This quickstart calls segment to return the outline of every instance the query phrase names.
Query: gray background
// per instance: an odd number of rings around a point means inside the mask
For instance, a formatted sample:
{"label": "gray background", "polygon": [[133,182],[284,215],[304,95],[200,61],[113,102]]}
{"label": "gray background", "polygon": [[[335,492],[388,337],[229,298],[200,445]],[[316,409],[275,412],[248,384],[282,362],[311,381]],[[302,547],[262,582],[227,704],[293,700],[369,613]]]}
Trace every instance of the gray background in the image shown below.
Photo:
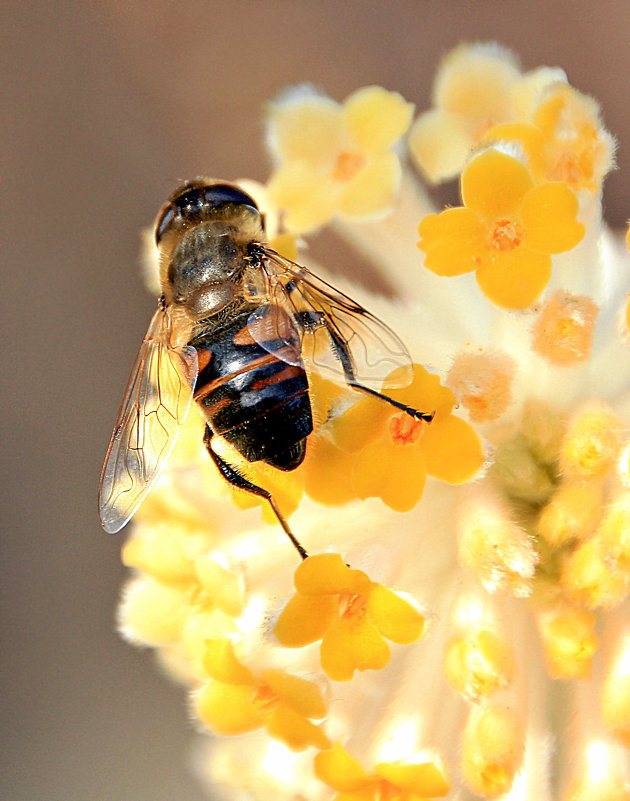
{"label": "gray background", "polygon": [[461,40],[498,40],[519,52],[526,69],[542,64],[564,66],[573,85],[601,100],[608,128],[619,138],[619,171],[607,180],[605,210],[608,221],[619,226],[630,214],[630,126],[628,97],[630,8],[629,0],[525,0],[342,2],[155,0],[72,2],[2,2],[2,210],[4,358],[2,584],[3,767],[0,796],[8,801],[198,801],[204,796],[186,769],[191,736],[183,694],[157,674],[148,655],[124,645],[113,631],[113,616],[123,572],[118,555],[121,542],[102,533],[95,513],[95,492],[103,455],[124,384],[154,304],[141,285],[137,269],[138,229],[148,223],[177,180],[201,174],[265,179],[269,168],[261,140],[261,105],[288,83],[309,80],[326,87],[337,100],[364,84],[377,83],[398,90],[422,109],[428,106],[431,81],[440,56]]}

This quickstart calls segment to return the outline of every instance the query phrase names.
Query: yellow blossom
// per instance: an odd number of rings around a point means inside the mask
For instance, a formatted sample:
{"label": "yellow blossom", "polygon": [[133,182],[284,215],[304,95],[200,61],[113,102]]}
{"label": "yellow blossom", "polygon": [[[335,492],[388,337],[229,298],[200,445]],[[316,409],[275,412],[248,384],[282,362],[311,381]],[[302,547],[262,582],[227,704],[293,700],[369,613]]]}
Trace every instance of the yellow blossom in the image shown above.
{"label": "yellow blossom", "polygon": [[496,45],[466,44],[452,50],[440,65],[433,87],[433,108],[422,114],[413,125],[409,138],[409,146],[412,157],[424,175],[433,182],[450,179],[459,173],[474,147],[494,125],[528,118],[541,92],[549,85],[567,80],[561,69],[542,68],[522,75],[515,58],[509,51]]}
{"label": "yellow blossom", "polygon": [[589,297],[572,295],[566,292],[558,291],[551,296],[543,306],[537,319],[532,328],[532,349],[554,364],[561,365],[571,365],[587,360],[590,354],[598,309],[596,305]]}
{"label": "yellow blossom", "polygon": [[563,482],[540,511],[536,527],[537,532],[547,540],[552,546],[556,547],[564,545],[574,539],[583,539],[592,532],[600,516],[603,497],[603,490],[599,482],[583,483]]}
{"label": "yellow blossom", "polygon": [[310,746],[320,749],[329,747],[330,743],[323,731],[310,720],[325,718],[327,707],[319,688],[313,683],[274,669],[265,669],[257,677],[237,659],[232,643],[225,639],[208,639],[203,665],[211,678],[194,693],[195,710],[200,720],[217,734],[236,735],[265,727],[270,736],[280,740],[293,750],[302,750]]}
{"label": "yellow blossom", "polygon": [[308,87],[302,87],[286,94],[270,105],[268,116],[268,139],[278,165],[270,179],[268,187],[271,200],[286,212],[285,225],[293,231],[306,231],[324,224],[336,213],[355,218],[364,218],[384,213],[391,208],[397,194],[401,171],[399,160],[392,148],[409,126],[414,108],[399,95],[377,86],[369,86],[354,92],[340,104]]}
{"label": "yellow blossom", "polygon": [[[419,365],[415,365],[413,382],[403,389],[391,388],[386,380],[383,390],[396,401],[420,410],[436,412],[431,423],[415,419],[376,398],[364,397],[333,421],[333,437],[342,450],[356,453],[353,472],[353,484],[359,498],[380,497],[390,508],[400,511],[407,511],[413,508],[421,498],[427,474],[453,484],[460,484],[469,480],[479,469],[483,462],[481,441],[470,425],[452,414],[455,398],[452,391],[441,385],[438,377],[429,373]],[[388,380],[395,382],[395,372]]]}
{"label": "yellow blossom", "polygon": [[585,190],[596,193],[601,190],[604,177],[614,165],[614,140],[602,125],[597,103],[564,82],[558,82],[547,87],[532,111],[530,119],[496,125],[488,130],[484,138],[484,142],[503,141],[518,142],[524,150],[537,182],[552,181],[563,181],[576,191]]}
{"label": "yellow blossom", "polygon": [[547,668],[551,677],[555,679],[586,679],[591,677],[592,662],[598,647],[598,640],[595,630],[596,617],[592,612],[575,606],[560,598],[556,598],[540,608],[537,617],[537,623],[545,653]]}
{"label": "yellow blossom", "polygon": [[331,749],[320,752],[315,758],[315,773],[320,780],[339,792],[334,801],[381,801],[385,798],[389,801],[418,801],[444,796],[449,792],[450,786],[444,772],[439,764],[427,758],[418,761],[404,760],[375,764],[373,773],[367,773],[359,763],[337,742]]}
{"label": "yellow blossom", "polygon": [[613,467],[621,447],[622,422],[613,412],[602,404],[592,404],[576,413],[570,422],[564,436],[559,456],[560,466],[563,475],[570,479],[582,481],[600,478]]}
{"label": "yellow blossom", "polygon": [[510,685],[513,680],[515,668],[515,659],[513,651],[505,636],[494,630],[487,628],[476,627],[461,634],[450,641],[445,652],[444,669],[446,677],[450,684],[467,699],[476,701]]}
{"label": "yellow blossom", "polygon": [[321,639],[321,665],[329,677],[337,681],[349,681],[356,670],[380,670],[390,661],[390,650],[384,638],[399,644],[412,644],[423,634],[424,618],[412,604],[383,585],[371,581],[364,572],[347,567],[339,554],[330,553],[311,556],[299,566],[295,574],[296,595],[287,603],[277,622],[273,632],[283,646],[295,648],[302,647]]}
{"label": "yellow blossom", "polygon": [[552,255],[572,249],[584,236],[584,225],[576,220],[579,203],[565,182],[551,182],[535,185],[529,168],[516,157],[495,148],[489,148],[471,159],[461,176],[461,191],[464,205],[424,217],[419,226],[420,239],[419,246],[425,253],[425,267],[439,275],[454,276],[474,270],[478,284],[486,296],[499,306],[510,309],[526,308],[536,300],[545,288],[551,276]]}
{"label": "yellow blossom", "polygon": [[524,735],[522,721],[514,710],[494,703],[489,703],[471,712],[464,734],[462,758],[462,772],[467,783],[474,792],[486,798],[496,798],[505,794],[512,786],[516,774],[520,766],[524,745]]}
{"label": "yellow blossom", "polygon": [[471,421],[477,423],[493,421],[500,417],[512,402],[512,384],[514,373],[514,363],[507,354],[494,351],[484,351],[480,349],[479,352],[462,352],[456,356],[447,376],[447,385],[454,393],[459,403],[468,411]]}
{"label": "yellow blossom", "polygon": [[533,123],[539,127],[545,137],[545,173],[548,179],[566,181],[574,190],[583,188],[593,191],[600,191],[605,174],[614,166],[614,140],[602,126],[598,104],[591,98],[582,94],[567,84],[559,83],[549,87],[542,97],[532,116]]}

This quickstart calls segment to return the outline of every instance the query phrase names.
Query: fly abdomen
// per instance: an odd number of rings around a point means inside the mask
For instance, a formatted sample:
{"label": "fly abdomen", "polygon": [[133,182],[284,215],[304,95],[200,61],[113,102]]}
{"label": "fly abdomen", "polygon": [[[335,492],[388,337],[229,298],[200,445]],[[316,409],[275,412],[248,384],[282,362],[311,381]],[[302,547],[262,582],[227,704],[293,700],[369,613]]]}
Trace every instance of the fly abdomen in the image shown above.
{"label": "fly abdomen", "polygon": [[302,362],[290,364],[280,359],[253,339],[247,328],[249,312],[237,316],[233,322],[220,330],[201,334],[192,343],[198,351],[199,371],[194,394],[213,432],[224,437],[250,462],[263,461],[284,470],[292,470],[303,461],[305,450],[305,439],[313,429],[307,377]]}

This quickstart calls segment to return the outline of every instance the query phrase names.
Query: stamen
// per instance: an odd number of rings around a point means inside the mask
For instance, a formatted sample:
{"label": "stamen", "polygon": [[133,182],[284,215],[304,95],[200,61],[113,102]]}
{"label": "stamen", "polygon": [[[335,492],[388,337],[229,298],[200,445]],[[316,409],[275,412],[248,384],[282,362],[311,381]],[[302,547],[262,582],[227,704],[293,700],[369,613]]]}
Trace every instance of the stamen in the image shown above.
{"label": "stamen", "polygon": [[496,221],[489,231],[489,242],[492,247],[500,251],[510,251],[515,249],[521,245],[523,241],[523,231],[522,227],[516,220],[505,218]]}
{"label": "stamen", "polygon": [[426,426],[425,421],[416,419],[405,413],[392,416],[389,423],[389,431],[392,441],[396,444],[401,445],[414,443],[419,440]]}

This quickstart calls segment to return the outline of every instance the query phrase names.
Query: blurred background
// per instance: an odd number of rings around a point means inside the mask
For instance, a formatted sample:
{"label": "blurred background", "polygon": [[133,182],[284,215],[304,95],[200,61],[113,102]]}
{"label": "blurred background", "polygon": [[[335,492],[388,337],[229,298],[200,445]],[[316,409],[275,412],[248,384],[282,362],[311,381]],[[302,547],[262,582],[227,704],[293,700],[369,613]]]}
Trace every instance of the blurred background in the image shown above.
{"label": "blurred background", "polygon": [[288,84],[310,80],[339,100],[359,86],[375,83],[400,92],[421,110],[429,106],[432,77],[441,56],[461,40],[496,40],[518,52],[526,70],[542,64],[563,66],[573,85],[601,101],[606,125],[618,139],[618,170],[606,181],[605,216],[616,227],[630,217],[630,106],[628,99],[630,4],[627,0],[446,0],[343,0],[229,0],[8,2],[2,3],[2,198],[4,360],[2,582],[3,766],[0,797],[9,801],[199,801],[206,797],[187,767],[192,739],[184,694],[155,671],[150,656],[123,643],[114,631],[114,613],[124,572],[118,560],[122,539],[103,534],[96,515],[96,489],[104,453],[128,374],[156,301],[142,287],[138,269],[139,234],[180,179],[206,174],[229,179],[246,176],[264,181],[270,171],[261,136],[263,104]]}

